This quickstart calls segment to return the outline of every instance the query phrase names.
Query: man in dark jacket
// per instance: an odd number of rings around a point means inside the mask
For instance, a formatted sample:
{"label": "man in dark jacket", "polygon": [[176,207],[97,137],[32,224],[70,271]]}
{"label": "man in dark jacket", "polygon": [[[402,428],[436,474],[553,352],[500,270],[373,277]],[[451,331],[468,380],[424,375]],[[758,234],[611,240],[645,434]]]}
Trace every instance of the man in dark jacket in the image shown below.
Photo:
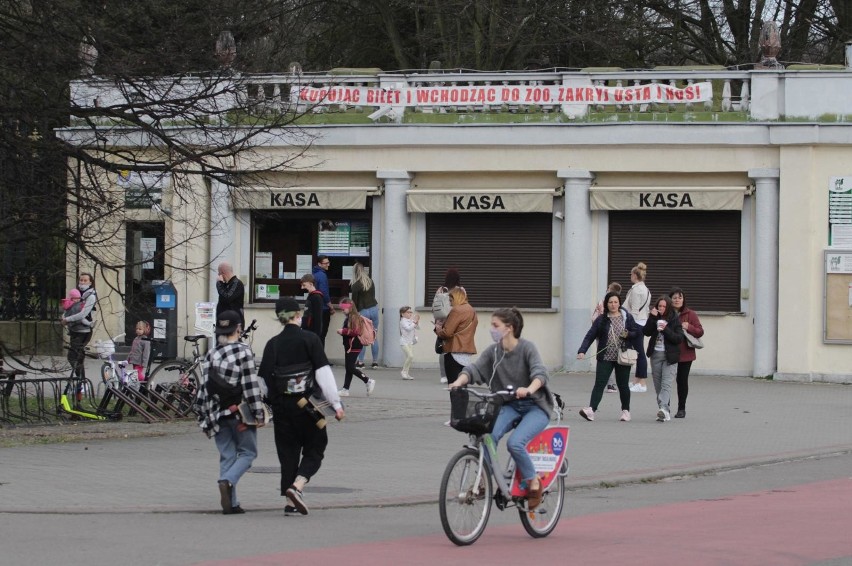
{"label": "man in dark jacket", "polygon": [[331,302],[329,283],[327,272],[330,266],[330,261],[328,257],[320,254],[317,258],[317,263],[313,268],[312,273],[315,279],[315,286],[323,294],[322,319],[322,328],[320,336],[323,346],[325,345],[325,339],[329,328],[331,317],[335,312]]}
{"label": "man in dark jacket", "polygon": [[240,322],[243,328],[245,328],[244,307],[245,288],[243,283],[237,278],[230,263],[223,262],[218,265],[218,271],[216,287],[218,295],[218,300],[216,310],[217,319],[221,313],[228,311],[236,311],[240,316]]}
{"label": "man in dark jacket", "polygon": [[311,274],[306,274],[301,277],[301,288],[308,292],[305,304],[305,311],[302,320],[302,329],[311,331],[319,336],[323,336],[323,311],[324,297],[321,291],[317,290],[315,284],[315,277]]}

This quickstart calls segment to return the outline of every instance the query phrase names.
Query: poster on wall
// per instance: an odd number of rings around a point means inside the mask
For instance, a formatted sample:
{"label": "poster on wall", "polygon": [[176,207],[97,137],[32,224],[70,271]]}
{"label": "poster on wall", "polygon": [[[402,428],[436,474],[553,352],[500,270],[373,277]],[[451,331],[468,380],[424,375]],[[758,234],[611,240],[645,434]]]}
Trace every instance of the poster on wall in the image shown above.
{"label": "poster on wall", "polygon": [[848,248],[852,247],[852,175],[843,177],[831,177],[829,184],[829,246]]}
{"label": "poster on wall", "polygon": [[142,269],[154,269],[155,265],[153,260],[157,249],[157,242],[156,238],[144,238],[140,238],[140,248],[141,258],[143,262],[142,265]]}
{"label": "poster on wall", "polygon": [[318,255],[335,256],[354,256],[365,257],[370,255],[370,226],[368,221],[335,221],[326,219],[319,222],[318,243]]}
{"label": "poster on wall", "polygon": [[272,252],[257,252],[255,255],[255,277],[260,278],[272,278]]}
{"label": "poster on wall", "polygon": [[824,335],[823,339],[824,343],[852,344],[852,249],[841,250],[834,248],[825,251],[825,286],[824,295],[825,303],[823,307],[824,311]]}

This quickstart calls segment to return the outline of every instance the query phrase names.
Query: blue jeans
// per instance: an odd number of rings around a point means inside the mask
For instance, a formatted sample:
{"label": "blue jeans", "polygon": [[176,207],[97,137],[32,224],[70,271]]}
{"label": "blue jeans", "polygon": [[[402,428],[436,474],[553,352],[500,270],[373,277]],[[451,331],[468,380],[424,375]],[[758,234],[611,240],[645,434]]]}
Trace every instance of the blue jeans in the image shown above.
{"label": "blue jeans", "polygon": [[534,465],[526,449],[527,443],[548,426],[550,416],[536,404],[534,400],[527,398],[510,401],[503,405],[497,418],[491,435],[496,443],[512,428],[514,422],[521,420],[507,441],[507,447],[516,464],[522,480],[529,481],[536,476]]}
{"label": "blue jeans", "polygon": [[[374,328],[378,337],[379,323],[379,307],[378,305],[358,311],[361,315],[371,320],[374,326]],[[373,363],[378,363],[378,357],[379,347],[377,339],[370,347],[371,349],[372,359]],[[361,352],[358,357],[358,361],[363,362],[365,358],[366,348],[362,348]]]}
{"label": "blue jeans", "polygon": [[227,480],[232,486],[232,499],[231,503],[234,507],[239,505],[236,488],[238,481],[250,468],[257,455],[256,427],[250,427],[245,431],[237,432],[238,418],[226,418],[219,421],[219,429],[214,438],[220,454],[220,480]]}

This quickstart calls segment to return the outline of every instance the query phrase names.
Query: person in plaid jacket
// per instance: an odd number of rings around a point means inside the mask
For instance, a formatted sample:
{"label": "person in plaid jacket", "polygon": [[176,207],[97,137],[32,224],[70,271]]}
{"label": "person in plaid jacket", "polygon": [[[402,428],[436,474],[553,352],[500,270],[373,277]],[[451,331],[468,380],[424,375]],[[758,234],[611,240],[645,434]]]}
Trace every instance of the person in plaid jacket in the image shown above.
{"label": "person in plaid jacket", "polygon": [[218,344],[208,352],[202,364],[202,377],[194,407],[200,427],[209,437],[214,438],[220,455],[220,478],[218,482],[222,512],[227,515],[244,513],[236,494],[236,486],[239,480],[250,468],[257,455],[256,427],[264,425],[248,426],[240,421],[238,407],[242,401],[247,403],[257,422],[263,424],[263,408],[262,399],[265,394],[265,385],[258,377],[253,354],[249,346],[239,342],[241,328],[240,315],[234,311],[226,311],[217,316],[215,331]]}

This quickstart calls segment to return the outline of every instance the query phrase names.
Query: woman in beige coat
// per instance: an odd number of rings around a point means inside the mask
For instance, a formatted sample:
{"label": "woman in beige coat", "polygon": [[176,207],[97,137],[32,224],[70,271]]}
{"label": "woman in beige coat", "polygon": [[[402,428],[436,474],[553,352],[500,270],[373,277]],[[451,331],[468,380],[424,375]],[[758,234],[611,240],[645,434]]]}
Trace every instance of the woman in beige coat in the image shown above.
{"label": "woman in beige coat", "polygon": [[458,286],[449,291],[450,301],[452,307],[446,320],[442,322],[436,322],[435,329],[437,336],[443,339],[444,360],[447,378],[450,383],[454,382],[463,368],[472,362],[472,356],[477,353],[474,338],[478,320],[477,316],[472,306],[468,303],[465,288]]}

